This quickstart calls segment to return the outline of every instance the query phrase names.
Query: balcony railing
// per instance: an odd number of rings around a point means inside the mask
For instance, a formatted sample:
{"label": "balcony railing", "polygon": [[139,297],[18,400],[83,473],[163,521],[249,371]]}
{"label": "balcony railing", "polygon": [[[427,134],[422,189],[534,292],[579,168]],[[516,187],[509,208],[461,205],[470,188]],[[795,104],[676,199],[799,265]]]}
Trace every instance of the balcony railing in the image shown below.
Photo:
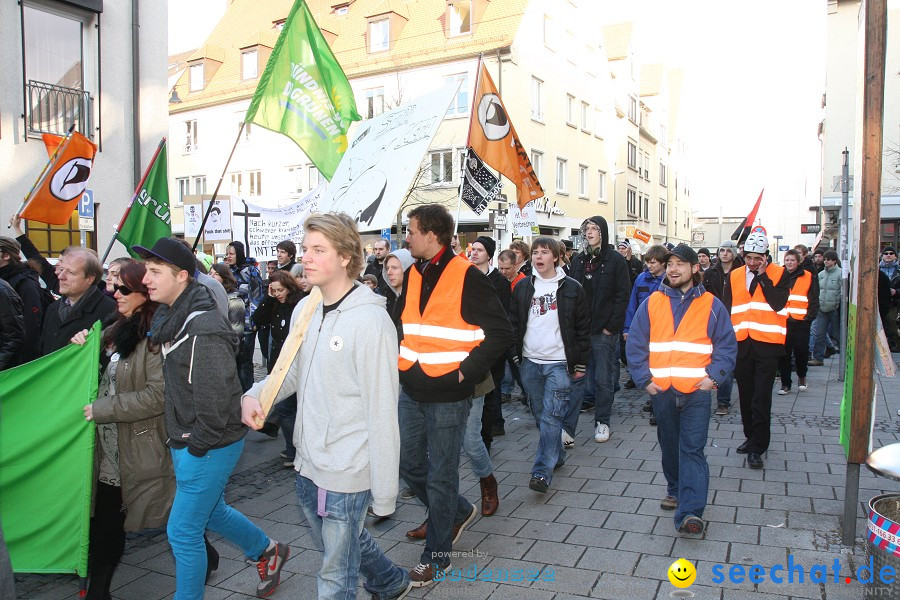
{"label": "balcony railing", "polygon": [[87,91],[30,80],[26,86],[27,108],[26,121],[28,134],[40,134],[45,133],[65,135],[71,125],[75,123],[78,131],[89,138],[93,138],[92,107],[92,99]]}

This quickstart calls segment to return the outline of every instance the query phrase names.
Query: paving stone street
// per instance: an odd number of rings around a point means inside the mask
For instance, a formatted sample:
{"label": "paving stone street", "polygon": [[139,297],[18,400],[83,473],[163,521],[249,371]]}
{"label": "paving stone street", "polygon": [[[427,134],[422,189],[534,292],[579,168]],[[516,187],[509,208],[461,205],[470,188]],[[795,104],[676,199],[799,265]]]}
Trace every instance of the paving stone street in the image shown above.
{"label": "paving stone street", "polygon": [[[809,390],[774,396],[771,446],[763,470],[750,470],[735,449],[743,440],[737,406],[725,417],[712,415],[707,450],[711,474],[706,534],[696,539],[676,533],[670,513],[659,508],[665,490],[655,429],[641,410],[644,397],[642,390],[623,390],[616,395],[609,442],[598,444],[593,441],[591,416],[582,414],[575,446],[544,496],[527,489],[538,434],[530,415],[519,402],[504,405],[506,435],[495,441],[492,457],[501,495],[500,510],[492,517],[478,517],[455,548],[454,566],[465,570],[532,569],[540,574],[537,581],[445,581],[411,591],[410,598],[492,599],[667,598],[675,590],[665,573],[674,560],[684,557],[697,565],[697,580],[689,589],[697,599],[760,600],[796,598],[831,600],[865,597],[854,575],[865,562],[866,502],[877,494],[900,491],[900,483],[872,475],[864,466],[861,472],[856,546],[846,547],[839,542],[846,460],[838,440],[840,388],[837,356],[808,371]],[[282,442],[252,432],[226,492],[227,499],[276,539],[290,544],[292,552],[275,599],[314,599],[316,574],[321,561],[300,511],[294,489],[294,472],[281,465]],[[164,529],[129,537],[125,555],[113,582],[113,598],[124,600],[153,600],[173,597],[174,564]],[[406,569],[415,565],[422,549],[403,535],[423,521],[426,511],[416,500],[400,500],[393,518],[367,524],[389,557]],[[245,564],[238,548],[212,537],[223,559],[206,592],[207,600],[249,599],[258,579],[254,567]],[[898,441],[899,381],[879,378],[873,447]],[[26,575],[15,578],[20,599],[51,600],[76,597],[78,584],[71,575]],[[731,582],[727,575],[732,565],[786,565],[789,557],[807,569],[805,582]],[[461,490],[471,501],[479,500],[479,483],[465,462],[461,470]],[[810,583],[809,570],[815,564],[828,566],[828,583]],[[720,564],[726,576],[721,584],[713,583],[713,567]],[[840,580],[835,584],[831,569],[838,560]],[[358,598],[368,598],[360,585]]]}

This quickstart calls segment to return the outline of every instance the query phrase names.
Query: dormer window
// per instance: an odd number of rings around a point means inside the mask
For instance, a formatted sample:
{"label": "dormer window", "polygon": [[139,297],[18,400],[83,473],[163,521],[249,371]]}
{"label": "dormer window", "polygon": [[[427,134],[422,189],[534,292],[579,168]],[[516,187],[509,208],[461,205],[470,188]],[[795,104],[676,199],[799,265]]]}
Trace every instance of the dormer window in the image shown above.
{"label": "dormer window", "polygon": [[472,0],[454,0],[448,3],[450,30],[450,35],[455,36],[469,34],[472,30],[471,24],[472,10]]}
{"label": "dormer window", "polygon": [[390,46],[390,22],[388,18],[381,19],[369,22],[369,52],[374,53],[388,50]]}
{"label": "dormer window", "polygon": [[256,48],[249,50],[242,51],[241,74],[241,79],[244,80],[254,79],[258,77],[259,69],[259,54]]}
{"label": "dormer window", "polygon": [[199,63],[190,66],[189,74],[190,78],[190,92],[198,91],[202,91],[204,87],[204,67],[203,63]]}

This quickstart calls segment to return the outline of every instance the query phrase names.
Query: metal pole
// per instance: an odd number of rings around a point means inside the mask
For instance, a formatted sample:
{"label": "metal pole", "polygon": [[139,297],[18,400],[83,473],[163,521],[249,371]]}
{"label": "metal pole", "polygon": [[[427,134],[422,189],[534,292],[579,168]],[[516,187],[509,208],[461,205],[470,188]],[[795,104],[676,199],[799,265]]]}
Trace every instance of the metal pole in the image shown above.
{"label": "metal pole", "polygon": [[846,146],[843,155],[842,173],[841,177],[842,197],[840,224],[840,252],[842,275],[842,288],[840,314],[840,349],[838,381],[844,381],[845,376],[847,352],[848,320],[849,274],[849,247],[848,243],[849,231],[849,152]]}
{"label": "metal pole", "polygon": [[246,123],[242,121],[239,130],[230,154],[226,162],[207,209],[202,220],[198,234],[193,243],[192,251],[196,251],[197,246],[200,238],[204,233],[205,225],[208,219],[211,210],[216,200],[228,167],[238,144]]}
{"label": "metal pole", "polygon": [[846,467],[845,478],[845,493],[844,508],[842,524],[842,543],[847,546],[854,546],[856,539],[856,533],[859,487],[859,482],[860,464],[848,462]]}

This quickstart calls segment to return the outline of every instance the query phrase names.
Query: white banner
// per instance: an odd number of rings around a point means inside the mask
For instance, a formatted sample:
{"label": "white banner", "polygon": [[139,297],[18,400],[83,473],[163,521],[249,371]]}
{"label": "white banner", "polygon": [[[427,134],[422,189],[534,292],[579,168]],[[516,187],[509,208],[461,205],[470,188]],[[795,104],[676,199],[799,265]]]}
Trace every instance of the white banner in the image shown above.
{"label": "white banner", "polygon": [[[249,226],[247,256],[256,258],[260,262],[276,259],[276,246],[280,241],[290,240],[299,246],[303,233],[303,224],[309,215],[318,210],[320,198],[328,183],[324,182],[294,204],[275,208],[256,205],[251,203],[246,204],[250,215],[247,219]],[[238,215],[233,219],[234,239],[244,241],[245,217]],[[234,203],[243,209],[243,204]]]}
{"label": "white banner", "polygon": [[[205,225],[204,230],[204,242],[211,242],[232,241],[232,223],[231,200],[216,200]],[[209,208],[210,201],[207,200],[203,202],[203,208],[204,214]]]}
{"label": "white banner", "polygon": [[203,217],[202,209],[200,204],[186,204],[183,206],[184,214],[184,234],[185,238],[195,238],[199,235],[201,222]]}
{"label": "white banner", "polygon": [[396,220],[396,214],[422,165],[422,159],[460,85],[455,81],[414,101],[359,124],[354,139],[340,162],[327,192],[320,203],[322,211],[344,212],[357,220],[359,231],[370,231],[390,228]]}
{"label": "white banner", "polygon": [[538,226],[536,212],[532,201],[524,206],[521,210],[517,205],[513,204],[510,206],[509,213],[512,225],[514,235],[525,236],[539,235],[540,233]]}

